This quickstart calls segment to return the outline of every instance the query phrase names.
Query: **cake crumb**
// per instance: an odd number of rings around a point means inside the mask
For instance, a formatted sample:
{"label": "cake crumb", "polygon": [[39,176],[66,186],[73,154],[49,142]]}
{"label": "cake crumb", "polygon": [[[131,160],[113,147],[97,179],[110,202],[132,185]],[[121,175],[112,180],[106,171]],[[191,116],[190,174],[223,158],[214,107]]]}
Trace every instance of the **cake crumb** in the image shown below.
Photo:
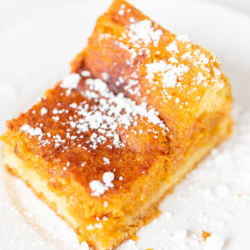
{"label": "cake crumb", "polygon": [[131,240],[135,241],[139,240],[139,237],[135,235],[134,234],[131,238]]}
{"label": "cake crumb", "polygon": [[207,238],[211,236],[212,235],[208,232],[204,231],[202,231],[202,235],[203,241],[206,241]]}

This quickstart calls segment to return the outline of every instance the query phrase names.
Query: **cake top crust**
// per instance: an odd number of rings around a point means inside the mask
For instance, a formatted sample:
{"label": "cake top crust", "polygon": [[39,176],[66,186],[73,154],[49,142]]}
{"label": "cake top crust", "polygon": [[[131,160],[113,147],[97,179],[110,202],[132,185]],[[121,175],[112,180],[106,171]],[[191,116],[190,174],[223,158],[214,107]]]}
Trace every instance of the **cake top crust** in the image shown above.
{"label": "cake top crust", "polygon": [[110,88],[116,93],[123,93],[134,100],[139,104],[142,102],[146,102],[157,110],[161,119],[165,121],[169,128],[180,136],[183,136],[182,132],[195,121],[200,114],[210,106],[209,99],[207,100],[208,93],[218,93],[223,90],[225,84],[221,76],[220,63],[218,59],[213,53],[190,41],[186,35],[181,36],[177,36],[169,31],[164,29],[127,2],[122,0],[115,0],[108,11],[98,19],[96,26],[93,33],[89,39],[88,45],[85,49],[72,63],[72,71],[77,72],[83,65],[89,69],[95,78],[105,76],[105,79]]}
{"label": "cake top crust", "polygon": [[99,79],[92,79],[88,70],[82,70],[81,74],[73,73],[67,76],[52,89],[47,91],[43,97],[39,99],[38,103],[17,118],[7,122],[10,134],[16,137],[16,143],[27,149],[27,158],[29,153],[46,162],[47,168],[51,176],[59,175],[65,178],[69,175],[82,185],[93,196],[98,197],[110,193],[117,194],[130,189],[133,182],[143,175],[147,175],[150,168],[159,157],[168,154],[168,143],[166,136],[168,129],[158,116],[157,112],[144,103],[137,105],[122,94],[116,95],[108,89],[106,83]]}

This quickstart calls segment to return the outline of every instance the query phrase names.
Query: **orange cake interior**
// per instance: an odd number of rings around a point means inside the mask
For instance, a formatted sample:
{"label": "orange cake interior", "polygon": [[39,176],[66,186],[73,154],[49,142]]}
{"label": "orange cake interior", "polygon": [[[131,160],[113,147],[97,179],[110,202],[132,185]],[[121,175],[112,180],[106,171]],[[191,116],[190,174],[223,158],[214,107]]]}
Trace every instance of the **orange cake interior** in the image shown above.
{"label": "orange cake interior", "polygon": [[230,114],[232,103],[231,88],[228,80],[220,71],[220,63],[214,54],[189,41],[186,36],[177,36],[164,29],[125,1],[116,0],[105,14],[98,19],[96,26],[87,46],[71,63],[72,72],[53,88],[47,91],[38,103],[17,118],[7,122],[7,132],[0,138],[4,143],[4,162],[8,170],[25,181],[27,185],[76,231],[80,242],[87,242],[91,249],[100,250],[108,250],[113,249],[135,234],[137,230],[154,219],[159,213],[156,207],[166,194],[214,148],[231,134],[233,123]]}

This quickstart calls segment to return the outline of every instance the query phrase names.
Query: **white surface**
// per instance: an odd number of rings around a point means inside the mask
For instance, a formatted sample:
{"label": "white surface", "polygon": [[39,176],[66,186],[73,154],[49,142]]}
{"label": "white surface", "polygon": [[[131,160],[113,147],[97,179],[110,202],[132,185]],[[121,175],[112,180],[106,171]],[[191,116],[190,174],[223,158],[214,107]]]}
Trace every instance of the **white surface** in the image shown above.
{"label": "white surface", "polygon": [[[246,125],[250,123],[250,119],[236,114],[238,123],[235,135],[212,155],[182,183],[177,187],[174,194],[167,197],[161,205],[160,208],[166,216],[161,216],[158,220],[146,227],[138,233],[140,240],[135,244],[142,249],[150,248],[159,249],[193,249],[187,247],[193,244],[199,244],[197,249],[203,249],[201,242],[201,230],[209,231],[225,241],[225,250],[245,250],[250,249],[250,245],[248,233],[250,229],[250,175],[249,142],[250,132]],[[0,131],[1,135],[5,131],[4,121],[17,115],[31,104],[48,86],[52,86],[69,71],[68,63],[84,46],[87,38],[92,30],[96,19],[108,6],[110,1],[98,0],[94,1],[86,0],[72,3],[38,16],[11,30],[7,30],[0,35],[0,106],[1,112]],[[250,48],[249,50],[250,36],[249,31],[250,19],[245,16],[222,7],[198,1],[188,1],[183,0],[173,1],[167,5],[162,6],[162,1],[154,0],[154,6],[150,0],[145,1],[133,0],[136,6],[165,27],[177,34],[183,34],[188,33],[191,40],[202,45],[215,53],[224,64],[223,70],[231,80],[236,100],[236,106],[245,106],[249,110]],[[12,250],[47,249],[56,250],[63,249],[68,250],[79,249],[75,236],[72,230],[41,202],[37,200],[30,190],[19,180],[7,174],[1,165],[0,176],[0,250]],[[177,239],[177,243],[166,248],[167,244],[160,248],[166,239],[174,241],[171,234]],[[131,240],[125,243],[120,249],[132,249],[136,248]],[[182,230],[187,230],[188,234],[179,233]],[[193,239],[192,233],[196,234],[197,238]],[[243,199],[237,197],[241,192]],[[165,213],[166,211],[171,212],[173,216]],[[183,244],[177,248],[178,243]]]}
{"label": "white surface", "polygon": [[[43,13],[46,11],[60,7],[64,5],[64,4],[77,2],[79,0],[18,0],[0,0],[0,32],[7,29],[17,25],[25,20],[30,19],[34,17],[39,14]],[[250,16],[250,0],[199,0],[205,3],[205,1],[223,5],[223,6],[228,7],[246,14]],[[170,5],[175,0],[161,0],[161,6],[163,2],[165,6]],[[128,0],[133,4],[134,0]],[[80,0],[83,2],[90,0]],[[108,0],[102,0],[105,1],[110,1]]]}

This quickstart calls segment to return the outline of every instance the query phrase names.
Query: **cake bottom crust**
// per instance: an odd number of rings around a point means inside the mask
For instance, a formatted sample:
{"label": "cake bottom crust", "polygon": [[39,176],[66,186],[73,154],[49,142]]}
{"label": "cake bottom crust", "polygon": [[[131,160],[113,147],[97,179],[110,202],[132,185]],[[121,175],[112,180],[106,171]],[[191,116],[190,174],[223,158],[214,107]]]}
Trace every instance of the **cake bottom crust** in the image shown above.
{"label": "cake bottom crust", "polygon": [[[103,246],[103,242],[88,242],[91,249],[100,250],[108,250],[113,249],[120,245],[122,242],[131,237],[143,226],[149,223],[160,214],[157,208],[160,202],[164,199],[166,195],[173,190],[174,186],[184,178],[186,174],[196,167],[201,160],[215,147],[222,141],[226,139],[231,134],[232,121],[230,117],[225,117],[221,122],[217,131],[214,135],[208,137],[194,152],[179,163],[179,166],[169,182],[163,181],[157,193],[154,194],[151,199],[147,201],[135,215],[136,216],[127,215],[123,227],[121,229],[122,235],[118,238],[112,238],[112,235],[108,235],[105,240],[109,239],[109,242]],[[84,225],[80,225],[74,215],[69,214],[67,210],[68,205],[66,201],[65,197],[56,195],[48,189],[46,180],[41,180],[40,176],[33,170],[26,167],[24,162],[14,154],[6,144],[4,147],[4,163],[10,173],[24,180],[29,187],[32,188],[37,197],[42,200],[73,228],[78,235],[80,242],[87,239],[81,233],[81,227]]]}

